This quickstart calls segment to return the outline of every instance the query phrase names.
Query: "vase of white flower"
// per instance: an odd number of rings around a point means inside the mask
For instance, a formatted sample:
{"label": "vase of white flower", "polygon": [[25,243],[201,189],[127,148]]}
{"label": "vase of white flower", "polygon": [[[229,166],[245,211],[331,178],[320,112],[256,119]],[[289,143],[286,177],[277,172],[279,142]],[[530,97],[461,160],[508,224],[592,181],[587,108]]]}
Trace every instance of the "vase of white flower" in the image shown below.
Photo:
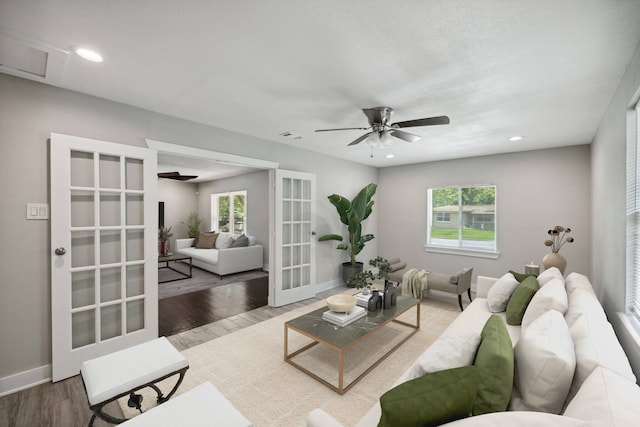
{"label": "vase of white flower", "polygon": [[551,248],[552,252],[543,257],[543,265],[545,269],[553,267],[557,267],[563,275],[566,267],[567,261],[563,256],[559,254],[559,251],[565,243],[573,243],[575,238],[567,236],[572,231],[570,228],[561,226],[556,226],[552,229],[548,230],[549,239],[545,240],[545,245]]}

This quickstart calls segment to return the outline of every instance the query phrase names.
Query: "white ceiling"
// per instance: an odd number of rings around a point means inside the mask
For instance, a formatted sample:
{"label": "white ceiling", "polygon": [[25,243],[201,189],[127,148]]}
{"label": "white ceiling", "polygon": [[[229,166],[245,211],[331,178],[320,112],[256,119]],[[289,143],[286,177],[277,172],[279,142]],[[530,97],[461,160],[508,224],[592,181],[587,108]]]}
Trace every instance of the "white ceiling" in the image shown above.
{"label": "white ceiling", "polygon": [[[0,0],[0,31],[62,52],[81,45],[95,48],[107,58],[103,64],[89,63],[69,53],[64,70],[47,83],[146,109],[370,165],[385,166],[590,143],[640,40],[640,0],[431,0],[413,1],[351,0],[206,1],[132,0],[89,1],[75,0]],[[413,145],[399,140],[383,151],[376,150],[372,159],[367,143],[347,147],[362,131],[315,133],[314,129],[368,126],[362,108],[388,105],[396,110],[392,122],[448,114],[451,125],[406,129],[423,137]],[[290,140],[279,135],[287,130],[303,137]],[[512,135],[524,135],[522,142],[507,141]],[[386,151],[395,154],[395,159],[385,159]]]}

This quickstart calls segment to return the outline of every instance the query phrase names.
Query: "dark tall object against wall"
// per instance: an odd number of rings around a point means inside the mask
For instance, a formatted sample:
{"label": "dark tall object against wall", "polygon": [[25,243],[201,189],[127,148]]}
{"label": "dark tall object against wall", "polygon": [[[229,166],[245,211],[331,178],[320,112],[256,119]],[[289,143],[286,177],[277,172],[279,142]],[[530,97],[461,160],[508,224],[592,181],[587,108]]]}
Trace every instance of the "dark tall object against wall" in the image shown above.
{"label": "dark tall object against wall", "polygon": [[158,226],[159,228],[164,227],[164,202],[159,202],[158,213],[159,217]]}

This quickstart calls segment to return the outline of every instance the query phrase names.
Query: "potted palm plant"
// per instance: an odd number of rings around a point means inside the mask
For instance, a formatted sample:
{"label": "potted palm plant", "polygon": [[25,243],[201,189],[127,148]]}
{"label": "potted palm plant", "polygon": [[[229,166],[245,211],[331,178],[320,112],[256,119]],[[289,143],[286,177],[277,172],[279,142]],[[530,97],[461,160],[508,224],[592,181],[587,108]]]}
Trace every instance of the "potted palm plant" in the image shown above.
{"label": "potted palm plant", "polygon": [[374,202],[372,199],[377,189],[377,185],[372,182],[360,190],[356,196],[350,201],[341,195],[335,194],[328,196],[329,201],[335,206],[342,223],[347,226],[348,234],[346,240],[343,236],[336,234],[328,234],[320,237],[318,241],[328,241],[330,240],[342,242],[337,245],[337,250],[344,250],[349,252],[349,261],[342,264],[343,282],[348,284],[350,277],[363,270],[363,264],[356,261],[356,257],[363,249],[366,243],[375,237],[371,234],[362,234],[362,222],[370,216]]}
{"label": "potted palm plant", "polygon": [[188,236],[189,238],[193,238],[197,237],[202,221],[197,212],[191,212],[188,216],[186,220],[181,223],[187,226]]}

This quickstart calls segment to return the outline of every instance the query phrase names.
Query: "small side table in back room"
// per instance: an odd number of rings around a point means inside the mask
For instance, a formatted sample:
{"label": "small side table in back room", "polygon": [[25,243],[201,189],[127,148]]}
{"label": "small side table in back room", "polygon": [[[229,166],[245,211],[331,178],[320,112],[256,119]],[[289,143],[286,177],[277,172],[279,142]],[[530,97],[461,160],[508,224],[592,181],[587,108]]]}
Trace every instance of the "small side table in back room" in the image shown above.
{"label": "small side table in back room", "polygon": [[[186,255],[178,254],[174,253],[167,256],[158,256],[158,264],[159,268],[167,268],[178,273],[184,277],[179,277],[179,278],[161,281],[158,283],[164,283],[172,281],[187,279],[192,277],[192,257]],[[185,273],[169,266],[169,262],[174,261],[172,262],[187,260],[189,261],[189,273],[188,275]],[[159,265],[164,262],[166,266],[161,266]]]}

